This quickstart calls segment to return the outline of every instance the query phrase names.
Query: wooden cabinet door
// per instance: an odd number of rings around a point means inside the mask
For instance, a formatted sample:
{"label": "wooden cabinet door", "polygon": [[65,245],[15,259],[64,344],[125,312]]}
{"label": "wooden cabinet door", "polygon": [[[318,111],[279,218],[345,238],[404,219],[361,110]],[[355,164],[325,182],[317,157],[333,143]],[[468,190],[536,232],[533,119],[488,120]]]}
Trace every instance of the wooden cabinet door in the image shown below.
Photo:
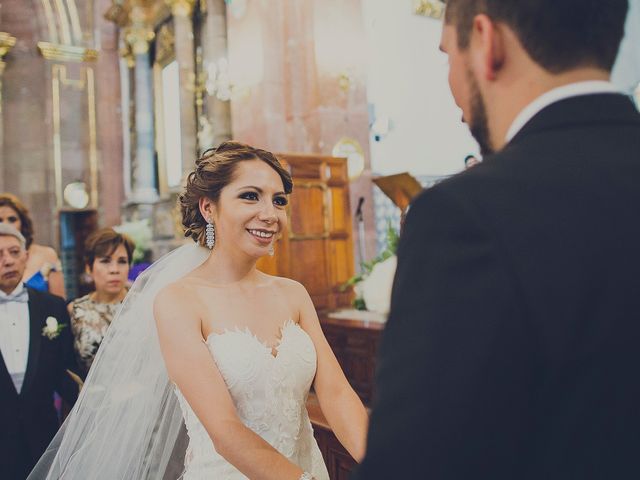
{"label": "wooden cabinet door", "polygon": [[261,259],[257,267],[268,273],[287,277],[301,282],[307,289],[317,310],[329,310],[350,305],[352,297],[351,290],[342,291],[341,287],[354,273],[353,240],[346,159],[323,156],[295,154],[278,154],[278,158],[292,174],[294,186],[288,213],[289,219],[288,231],[277,243],[274,257]]}

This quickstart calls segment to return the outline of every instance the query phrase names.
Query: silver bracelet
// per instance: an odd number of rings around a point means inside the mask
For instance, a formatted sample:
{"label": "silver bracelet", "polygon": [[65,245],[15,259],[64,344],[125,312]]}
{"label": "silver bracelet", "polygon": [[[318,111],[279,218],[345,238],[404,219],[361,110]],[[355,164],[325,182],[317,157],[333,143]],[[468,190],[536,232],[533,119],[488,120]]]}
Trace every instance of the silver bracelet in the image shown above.
{"label": "silver bracelet", "polygon": [[301,476],[299,479],[300,480],[315,480],[311,473],[305,471]]}

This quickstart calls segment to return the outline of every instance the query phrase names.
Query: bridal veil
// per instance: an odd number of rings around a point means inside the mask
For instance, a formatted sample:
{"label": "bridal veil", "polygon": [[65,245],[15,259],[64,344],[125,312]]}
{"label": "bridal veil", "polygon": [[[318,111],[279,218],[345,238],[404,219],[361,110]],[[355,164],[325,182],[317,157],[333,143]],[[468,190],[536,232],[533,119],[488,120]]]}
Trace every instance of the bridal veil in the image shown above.
{"label": "bridal veil", "polygon": [[138,277],[124,301],[120,311],[109,328],[74,408],[30,475],[27,480],[80,479],[112,480],[117,479],[161,479],[171,471],[181,473],[184,453],[177,444],[183,422],[182,415],[162,358],[153,313],[153,303],[156,295],[164,287],[182,277],[204,262],[210,252],[205,248],[194,244],[183,246],[164,256]]}

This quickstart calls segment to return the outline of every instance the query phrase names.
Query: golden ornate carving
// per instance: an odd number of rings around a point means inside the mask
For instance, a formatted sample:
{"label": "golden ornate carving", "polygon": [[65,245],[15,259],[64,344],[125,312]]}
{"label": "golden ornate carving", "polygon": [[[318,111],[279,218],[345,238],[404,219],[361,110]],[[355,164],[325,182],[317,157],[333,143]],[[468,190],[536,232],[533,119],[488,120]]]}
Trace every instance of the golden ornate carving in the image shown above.
{"label": "golden ornate carving", "polygon": [[133,53],[131,45],[125,42],[124,42],[123,46],[119,51],[119,53],[122,58],[126,60],[128,68],[134,68],[135,66],[135,57]]}
{"label": "golden ornate carving", "polygon": [[136,55],[145,54],[149,51],[150,43],[155,37],[155,33],[153,27],[149,22],[147,12],[142,6],[134,6],[131,10],[129,15],[130,23],[128,27],[125,31],[125,40],[130,46],[134,56]]}
{"label": "golden ornate carving", "polygon": [[440,0],[414,0],[414,12],[417,14],[422,15],[433,18],[439,19],[443,16],[445,7],[445,3]]}
{"label": "golden ornate carving", "polygon": [[154,31],[149,27],[143,24],[136,24],[128,28],[125,35],[126,42],[131,46],[134,55],[144,54],[149,51],[150,42],[154,39],[155,35]]}
{"label": "golden ornate carving", "polygon": [[156,63],[164,66],[175,57],[175,34],[171,23],[164,23],[158,32],[156,42]]}
{"label": "golden ornate carving", "polygon": [[116,24],[121,28],[124,28],[128,24],[129,20],[129,10],[126,5],[119,3],[113,3],[109,8],[104,14],[104,18]]}
{"label": "golden ornate carving", "polygon": [[164,0],[171,9],[173,16],[182,16],[187,17],[191,15],[193,11],[195,0]]}
{"label": "golden ornate carving", "polygon": [[47,60],[81,62],[91,62],[96,60],[98,56],[97,50],[81,47],[69,45],[63,45],[46,42],[38,42],[38,48],[40,52]]}
{"label": "golden ornate carving", "polygon": [[[2,76],[6,65],[4,61],[4,57],[15,44],[16,42],[16,38],[5,32],[0,32],[0,129],[2,126],[1,116],[2,114]],[[2,132],[0,132],[0,147],[2,143]]]}
{"label": "golden ornate carving", "polygon": [[0,32],[0,62],[3,58],[8,52],[16,43],[16,38],[5,32]]}

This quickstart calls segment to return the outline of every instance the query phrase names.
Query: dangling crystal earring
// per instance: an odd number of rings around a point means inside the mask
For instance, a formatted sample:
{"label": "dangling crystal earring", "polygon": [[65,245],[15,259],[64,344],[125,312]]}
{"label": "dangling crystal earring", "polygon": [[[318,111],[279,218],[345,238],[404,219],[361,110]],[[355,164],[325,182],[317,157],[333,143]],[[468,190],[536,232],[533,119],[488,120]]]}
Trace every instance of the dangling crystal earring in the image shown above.
{"label": "dangling crystal earring", "polygon": [[213,224],[208,220],[207,221],[206,227],[205,229],[205,233],[206,245],[210,250],[214,248],[215,244],[215,232]]}
{"label": "dangling crystal earring", "polygon": [[269,256],[274,256],[274,247],[272,243],[269,247],[269,248],[268,252]]}

